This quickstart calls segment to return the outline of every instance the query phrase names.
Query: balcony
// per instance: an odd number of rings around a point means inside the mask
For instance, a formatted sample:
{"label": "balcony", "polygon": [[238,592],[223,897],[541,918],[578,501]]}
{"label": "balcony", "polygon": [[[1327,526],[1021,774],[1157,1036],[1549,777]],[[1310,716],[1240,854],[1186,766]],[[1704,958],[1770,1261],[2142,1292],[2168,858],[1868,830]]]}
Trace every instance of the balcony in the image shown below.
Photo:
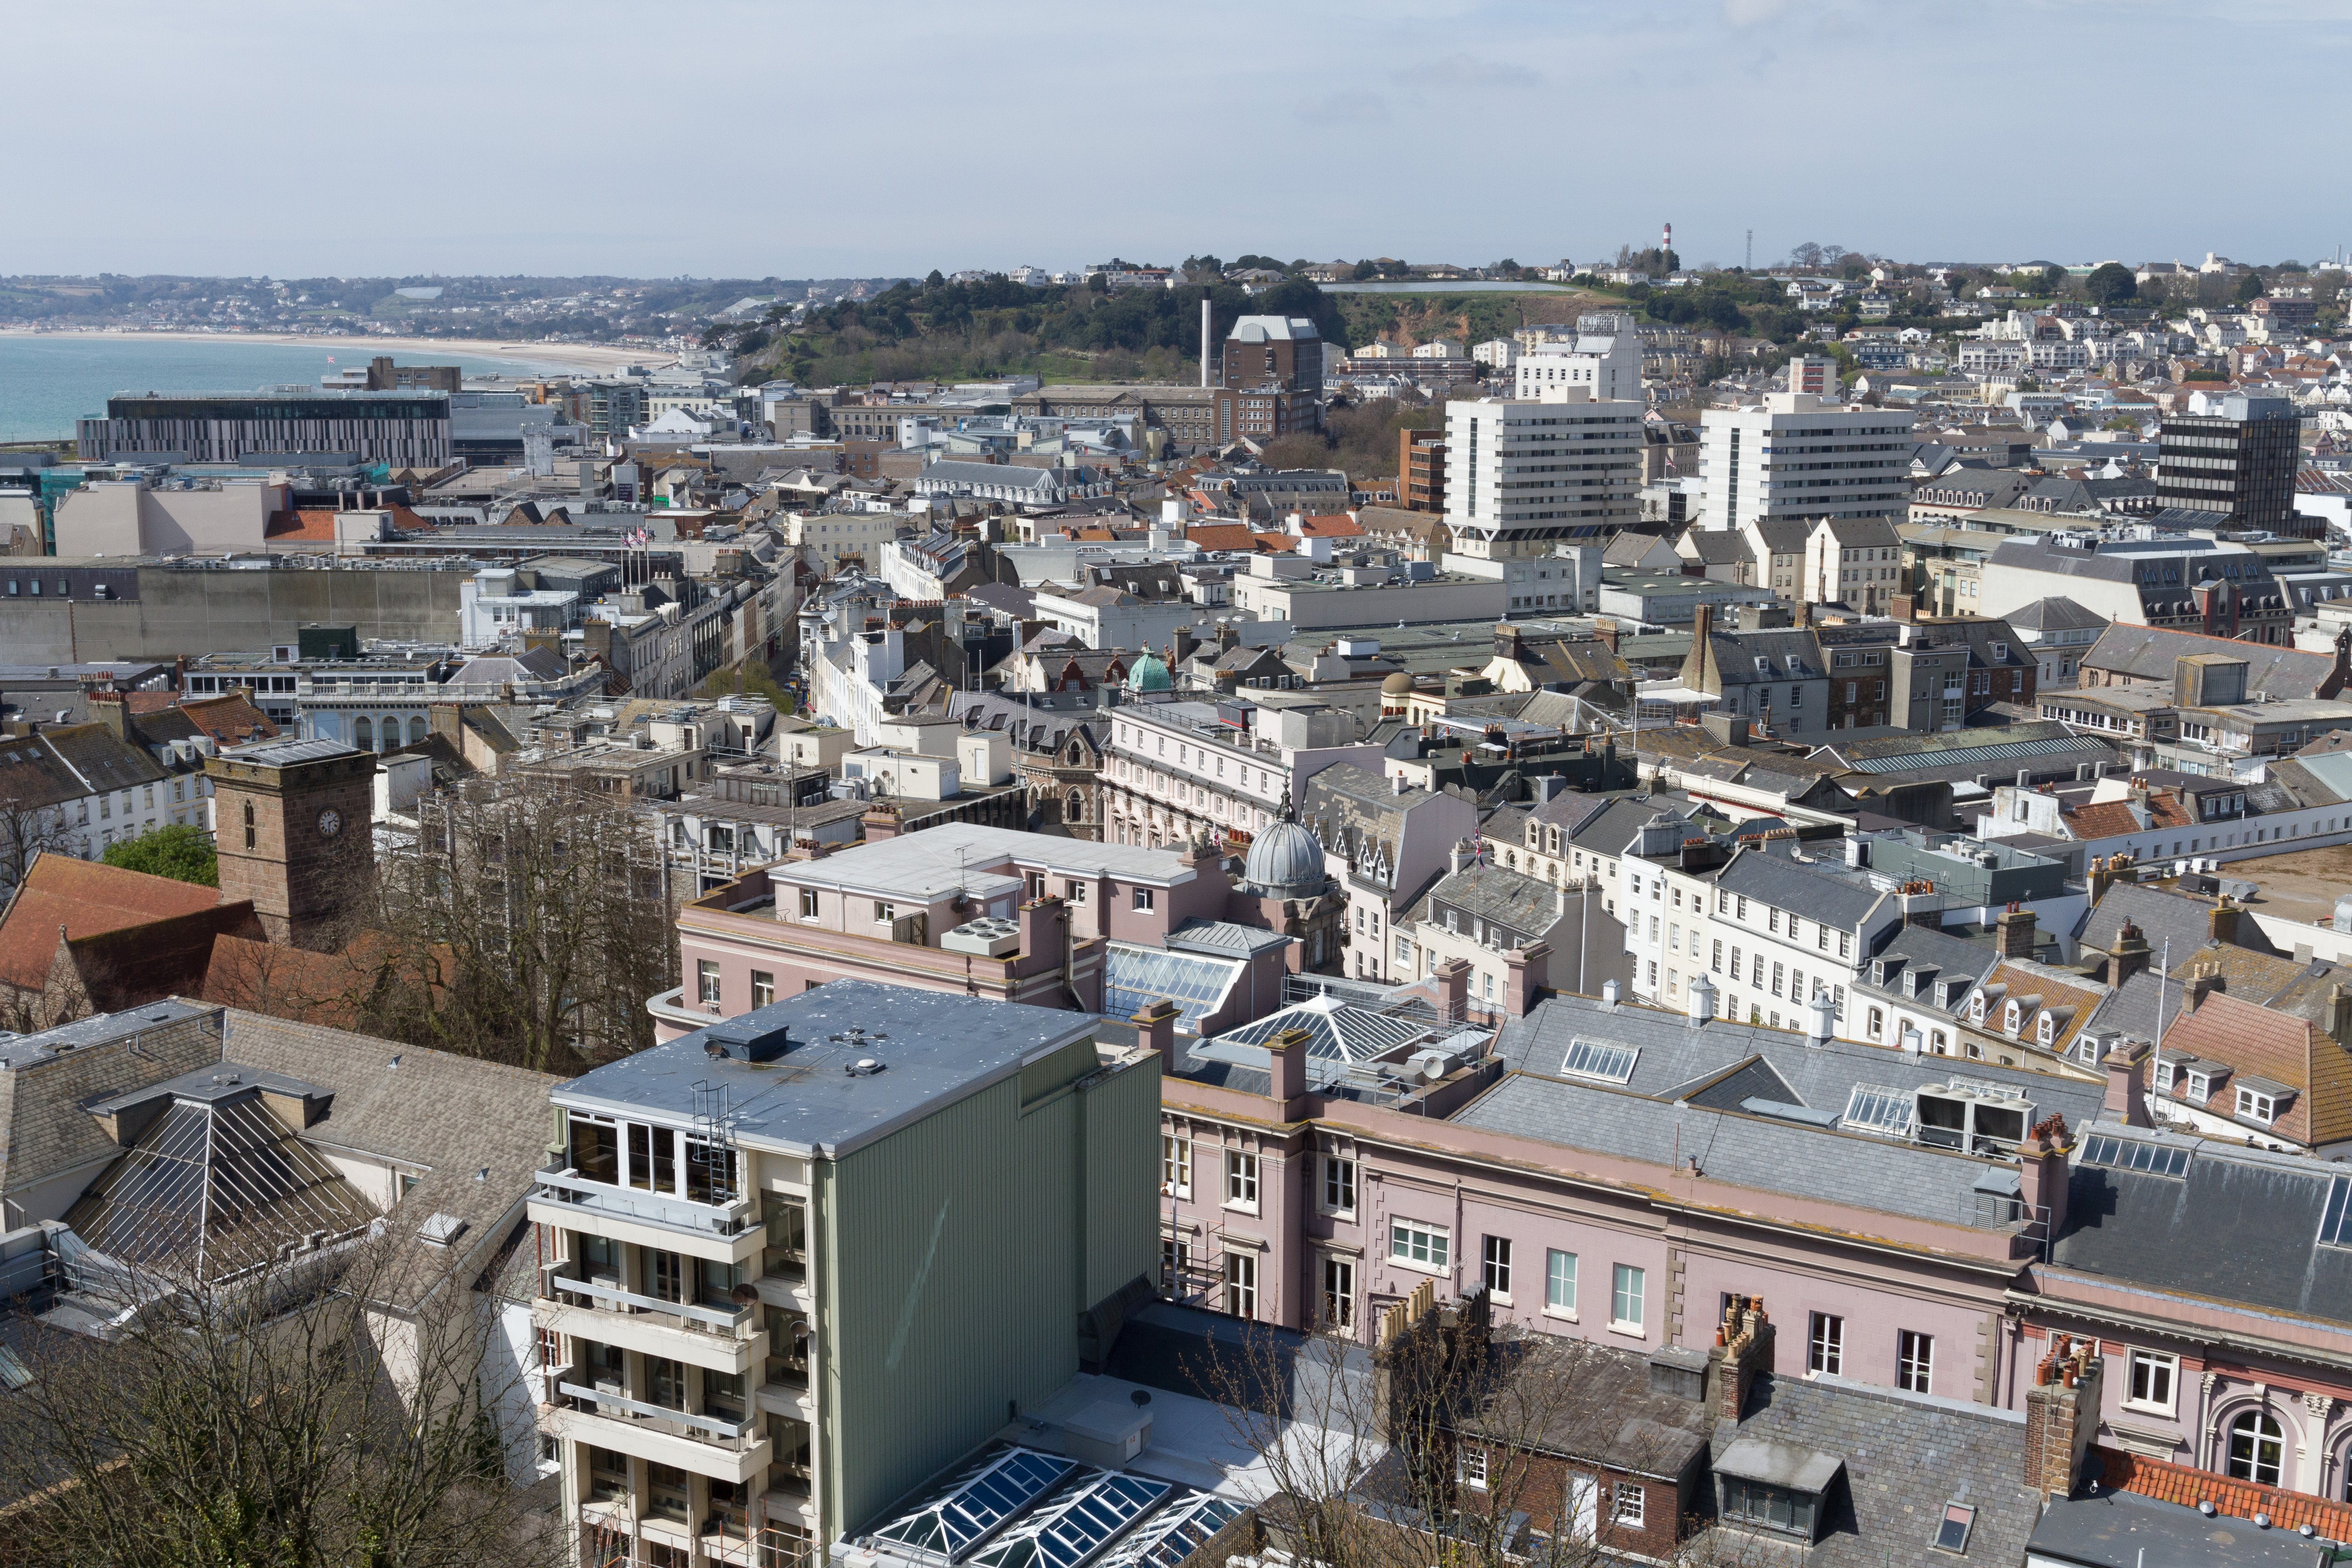
{"label": "balcony", "polygon": [[766,1356],[757,1301],[729,1306],[668,1301],[631,1292],[606,1280],[583,1279],[575,1262],[557,1261],[542,1265],[540,1299],[533,1315],[541,1327],[719,1371],[746,1375]]}
{"label": "balcony", "polygon": [[529,1202],[532,1220],[574,1229],[593,1229],[592,1216],[725,1245],[718,1249],[694,1249],[696,1256],[724,1254],[734,1261],[750,1257],[763,1239],[756,1195],[745,1195],[724,1204],[703,1204],[671,1196],[588,1180],[560,1157],[541,1167]]}
{"label": "balcony", "polygon": [[550,1435],[712,1477],[740,1482],[748,1480],[767,1465],[772,1445],[761,1428],[761,1416],[748,1412],[741,1418],[695,1413],[632,1399],[612,1387],[583,1385],[564,1378],[554,1379],[554,1399],[542,1411],[540,1429]]}

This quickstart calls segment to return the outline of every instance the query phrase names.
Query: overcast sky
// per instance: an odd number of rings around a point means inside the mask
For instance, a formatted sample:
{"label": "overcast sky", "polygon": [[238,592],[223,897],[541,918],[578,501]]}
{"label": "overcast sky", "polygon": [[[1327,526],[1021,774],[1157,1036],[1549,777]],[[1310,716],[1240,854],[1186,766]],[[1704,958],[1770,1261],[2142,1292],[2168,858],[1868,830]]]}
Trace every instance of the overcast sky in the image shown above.
{"label": "overcast sky", "polygon": [[2352,243],[2341,129],[2352,0],[1551,0],[1548,3],[971,4],[562,0],[114,2],[12,6],[1,123],[21,204],[0,231],[0,273],[398,274],[422,272],[814,277],[1234,255],[1580,263],[1652,242],[1668,220],[1685,262],[1739,263],[1749,228],[1759,265],[1810,239],[1911,260],[2310,259]]}

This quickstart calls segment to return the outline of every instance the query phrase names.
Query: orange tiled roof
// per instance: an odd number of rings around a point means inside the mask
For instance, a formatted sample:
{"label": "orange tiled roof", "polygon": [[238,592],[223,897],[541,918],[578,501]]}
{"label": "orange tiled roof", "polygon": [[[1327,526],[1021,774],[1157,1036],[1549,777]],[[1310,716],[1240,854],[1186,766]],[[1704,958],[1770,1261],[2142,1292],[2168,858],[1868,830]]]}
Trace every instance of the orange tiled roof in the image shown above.
{"label": "orange tiled roof", "polygon": [[2318,1534],[2339,1542],[2352,1535],[2352,1504],[2231,1479],[2186,1466],[2094,1446],[2103,1470],[2103,1482],[2110,1488],[2193,1508],[2201,1500],[2211,1500],[2220,1515],[2246,1521],[2258,1512],[2267,1514],[2274,1530],[2292,1532],[2309,1523]]}
{"label": "orange tiled roof", "polygon": [[52,852],[40,853],[0,919],[0,981],[37,991],[47,979],[61,928],[69,941],[212,909],[220,902],[215,889]]}
{"label": "orange tiled roof", "polygon": [[1244,551],[1255,549],[1255,532],[1244,524],[1236,523],[1193,524],[1187,529],[1186,538],[1199,549],[1214,551],[1223,550]]}
{"label": "orange tiled roof", "polygon": [[1309,538],[1332,538],[1362,537],[1365,532],[1354,518],[1344,514],[1304,516],[1301,520],[1301,535]]}
{"label": "orange tiled roof", "polygon": [[2063,820],[2075,839],[2082,841],[2098,840],[2141,831],[2140,825],[2124,801],[2106,801],[2080,806],[2063,812]]}

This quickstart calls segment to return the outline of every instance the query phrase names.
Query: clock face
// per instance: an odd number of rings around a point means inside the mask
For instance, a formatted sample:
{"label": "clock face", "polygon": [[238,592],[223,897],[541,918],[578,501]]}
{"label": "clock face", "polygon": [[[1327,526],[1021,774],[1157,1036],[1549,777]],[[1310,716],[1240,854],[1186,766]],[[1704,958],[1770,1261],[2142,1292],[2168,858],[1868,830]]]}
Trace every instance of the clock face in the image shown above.
{"label": "clock face", "polygon": [[338,833],[342,824],[342,820],[338,810],[330,808],[321,811],[317,821],[318,829],[323,834],[331,837]]}

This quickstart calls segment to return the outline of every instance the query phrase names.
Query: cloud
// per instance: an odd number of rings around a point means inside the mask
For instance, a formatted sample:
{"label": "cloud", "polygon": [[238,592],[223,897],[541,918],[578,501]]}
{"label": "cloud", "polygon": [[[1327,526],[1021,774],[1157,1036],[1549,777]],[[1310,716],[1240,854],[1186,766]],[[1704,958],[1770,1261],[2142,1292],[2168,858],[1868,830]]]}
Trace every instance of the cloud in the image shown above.
{"label": "cloud", "polygon": [[1298,119],[1307,123],[1320,125],[1368,125],[1387,123],[1391,118],[1389,103],[1384,96],[1373,92],[1356,90],[1328,94],[1296,110]]}
{"label": "cloud", "polygon": [[1546,78],[1531,68],[1507,62],[1482,59],[1459,52],[1412,69],[1393,72],[1391,77],[1402,85],[1429,86],[1486,91],[1505,90],[1522,91],[1544,87]]}

